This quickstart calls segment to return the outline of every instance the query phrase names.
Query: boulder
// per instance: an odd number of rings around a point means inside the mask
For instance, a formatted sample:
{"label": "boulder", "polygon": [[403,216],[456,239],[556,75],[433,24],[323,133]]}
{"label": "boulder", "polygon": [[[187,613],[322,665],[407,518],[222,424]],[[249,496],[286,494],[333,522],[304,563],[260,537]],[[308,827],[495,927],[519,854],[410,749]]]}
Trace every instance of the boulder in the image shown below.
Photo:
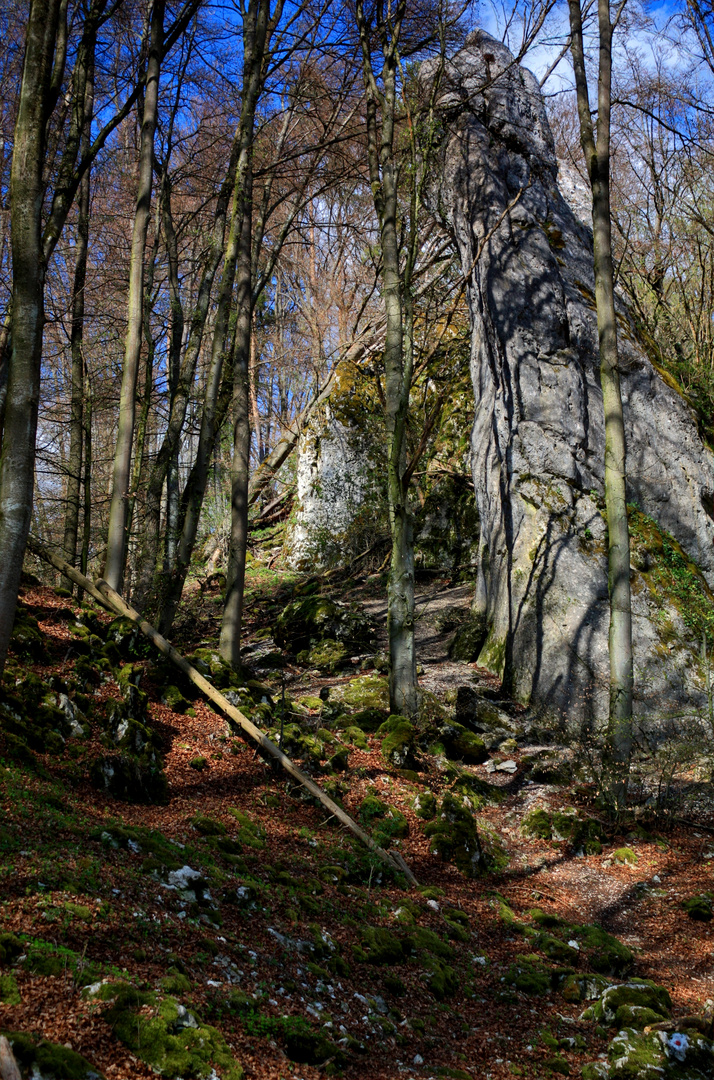
{"label": "boulder", "polygon": [[[608,603],[606,525],[603,513],[604,423],[599,374],[591,233],[560,194],[554,144],[537,78],[518,64],[505,46],[479,29],[445,66],[437,102],[445,130],[429,200],[455,239],[467,285],[472,325],[471,370],[476,401],[470,456],[481,530],[475,615],[485,619],[487,634],[477,661],[504,679],[504,689],[525,703],[533,703],[573,719],[600,720],[608,715]],[[620,366],[627,438],[628,500],[637,506],[630,521],[636,542],[651,554],[633,572],[633,621],[638,715],[701,705],[704,690],[697,653],[700,640],[689,605],[667,586],[666,563],[676,555],[703,603],[710,604],[714,573],[714,457],[699,435],[693,411],[672,380],[663,378],[648,358],[623,303],[619,302]],[[427,82],[434,68],[424,63],[420,77]]]}

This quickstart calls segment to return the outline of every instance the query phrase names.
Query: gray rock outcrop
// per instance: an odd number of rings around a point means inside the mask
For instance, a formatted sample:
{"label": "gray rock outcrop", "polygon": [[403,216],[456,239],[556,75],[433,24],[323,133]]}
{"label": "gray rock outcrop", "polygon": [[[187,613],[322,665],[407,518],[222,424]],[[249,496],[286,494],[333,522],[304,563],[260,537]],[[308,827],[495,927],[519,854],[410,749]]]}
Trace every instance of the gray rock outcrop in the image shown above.
{"label": "gray rock outcrop", "polygon": [[[586,719],[606,716],[608,695],[606,526],[602,515],[604,431],[598,361],[591,233],[560,194],[554,145],[538,83],[501,44],[479,30],[449,64],[439,97],[445,130],[431,201],[455,237],[468,287],[472,326],[471,368],[475,396],[472,459],[481,530],[478,599],[486,636],[479,661],[502,674],[507,686],[518,698]],[[681,395],[658,374],[643,352],[623,306],[618,322],[628,455],[628,500],[638,505],[644,536],[639,569],[633,575],[634,639],[638,713],[658,714],[701,698],[702,680],[685,599],[660,597],[648,545],[655,523],[672,535],[705,576],[691,578],[704,593],[714,580],[714,459],[699,437],[694,415]]]}

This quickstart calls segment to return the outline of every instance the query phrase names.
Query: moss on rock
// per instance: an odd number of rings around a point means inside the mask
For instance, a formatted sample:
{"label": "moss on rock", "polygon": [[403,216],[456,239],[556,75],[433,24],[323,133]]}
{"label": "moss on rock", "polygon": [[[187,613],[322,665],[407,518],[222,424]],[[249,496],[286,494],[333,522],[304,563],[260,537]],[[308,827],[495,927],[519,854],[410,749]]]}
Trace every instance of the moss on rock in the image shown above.
{"label": "moss on rock", "polygon": [[12,1006],[21,1004],[21,997],[15,977],[11,974],[0,975],[0,1003]]}
{"label": "moss on rock", "polygon": [[382,745],[382,756],[387,763],[398,768],[411,768],[416,764],[415,749],[416,730],[413,724],[405,717],[397,715],[392,715],[378,728],[378,734],[383,736]]}
{"label": "moss on rock", "polygon": [[450,760],[462,760],[467,763],[478,764],[486,761],[489,755],[483,740],[480,736],[474,734],[462,725],[455,722],[451,722],[439,728],[439,737]]}
{"label": "moss on rock", "polygon": [[443,798],[436,820],[425,827],[425,835],[430,838],[432,851],[440,856],[444,861],[453,863],[467,877],[474,877],[484,869],[482,848],[474,815],[454,796],[447,792]]}
{"label": "moss on rock", "polygon": [[[170,1078],[189,1077],[205,1080],[216,1075],[222,1080],[243,1080],[243,1069],[233,1056],[222,1034],[215,1028],[203,1023],[175,999],[171,997],[160,999],[154,995],[136,992],[132,986],[118,992],[116,999],[104,1015],[117,1037],[139,1058],[161,1076]],[[148,1012],[141,1007],[147,1004],[153,1006]]]}
{"label": "moss on rock", "polygon": [[67,1047],[43,1040],[38,1041],[24,1032],[0,1031],[8,1039],[17,1062],[25,1076],[38,1077],[44,1080],[103,1080],[102,1075],[82,1055]]}
{"label": "moss on rock", "polygon": [[708,921],[712,919],[712,901],[709,895],[705,894],[692,897],[683,901],[681,905],[691,919],[699,921]]}

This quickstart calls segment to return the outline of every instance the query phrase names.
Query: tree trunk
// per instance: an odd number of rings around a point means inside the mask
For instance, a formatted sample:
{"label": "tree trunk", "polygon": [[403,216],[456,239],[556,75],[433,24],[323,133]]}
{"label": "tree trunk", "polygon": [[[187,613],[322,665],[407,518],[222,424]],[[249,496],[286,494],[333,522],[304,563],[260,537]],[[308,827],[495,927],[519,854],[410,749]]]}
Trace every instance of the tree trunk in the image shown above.
{"label": "tree trunk", "polygon": [[598,0],[599,54],[597,133],[593,131],[585,64],[582,18],[579,0],[569,0],[572,57],[576,83],[581,140],[592,192],[595,285],[599,345],[600,371],[605,423],[605,496],[608,527],[608,579],[610,602],[609,647],[610,675],[610,705],[604,764],[604,784],[606,793],[615,810],[626,806],[629,767],[632,745],[633,660],[632,649],[629,536],[626,500],[626,447],[618,362],[617,330],[611,236],[610,183],[610,129],[613,26],[611,22],[609,0]]}
{"label": "tree trunk", "polygon": [[[169,633],[183,588],[195,542],[202,503],[207,483],[210,458],[218,431],[217,420],[219,390],[228,345],[234,348],[233,332],[238,326],[237,320],[231,325],[231,308],[237,265],[243,242],[243,219],[252,194],[252,148],[256,109],[266,73],[265,59],[270,34],[279,20],[282,7],[281,0],[270,17],[270,0],[250,0],[243,16],[243,92],[237,136],[238,150],[231,219],[216,313],[209,378],[207,386],[197,455],[191,478],[192,486],[181,502],[185,510],[174,571],[166,584],[159,624],[162,633]],[[250,321],[248,327],[248,349],[250,344]],[[253,247],[248,239],[248,252]]]}
{"label": "tree trunk", "polygon": [[153,173],[154,139],[157,119],[165,0],[154,0],[151,18],[150,38],[140,144],[138,189],[131,248],[128,305],[128,323],[120,398],[118,429],[114,460],[105,570],[105,578],[112,588],[121,592],[126,557],[128,512],[130,494],[131,462],[135,420],[135,401],[141,348],[144,305],[144,255],[149,222]]}
{"label": "tree trunk", "polygon": [[384,58],[381,72],[382,90],[378,89],[371,61],[372,29],[359,0],[356,13],[361,45],[367,102],[367,141],[371,188],[379,221],[382,253],[382,292],[386,317],[384,356],[387,445],[387,490],[392,550],[388,589],[388,615],[390,709],[395,713],[413,717],[418,712],[418,693],[414,636],[414,567],[413,530],[408,501],[408,482],[406,476],[406,422],[412,376],[410,347],[405,350],[404,317],[409,318],[411,309],[403,311],[399,243],[397,231],[398,198],[394,143],[397,90],[397,46],[405,5],[399,2],[388,20],[377,13],[377,28]]}
{"label": "tree trunk", "polygon": [[[88,167],[81,181],[79,191],[76,253],[72,300],[71,355],[70,441],[63,550],[65,560],[74,567],[76,562],[81,496],[84,421],[83,417],[85,370],[83,343],[85,292],[89,231],[90,207],[90,170]],[[91,135],[91,126],[93,111],[93,87],[94,65],[93,60],[88,63],[87,85],[85,90],[84,131],[79,154],[88,154]],[[73,589],[72,583],[66,578],[68,586]]]}
{"label": "tree trunk", "polygon": [[[158,549],[162,494],[172,462],[177,459],[180,436],[183,428],[210,305],[210,299],[216,274],[223,252],[227,214],[234,184],[238,149],[238,138],[236,133],[227,173],[218,198],[208,256],[203,271],[189,331],[189,336],[174,395],[171,400],[167,429],[147,484],[144,536],[140,558],[134,599],[138,609],[142,611],[146,605],[155,575]],[[180,515],[177,515],[172,537],[173,556],[164,570],[164,582],[175,572],[180,536]],[[173,233],[169,190],[168,200],[164,210],[164,224],[167,237]]]}
{"label": "tree trunk", "polygon": [[0,463],[0,667],[2,673],[13,624],[25,549],[31,521],[44,314],[44,287],[45,269],[41,238],[45,144],[54,53],[58,32],[60,0],[31,0],[17,119],[15,127],[10,187],[12,264],[13,268],[11,347]]}
{"label": "tree trunk", "polygon": [[220,634],[219,649],[223,657],[236,669],[240,662],[240,644],[248,530],[248,491],[250,452],[249,382],[252,333],[252,281],[251,264],[252,228],[252,161],[248,168],[246,178],[239,261],[236,282],[236,334],[233,359],[234,452],[231,467],[231,529],[227,565],[226,595]]}
{"label": "tree trunk", "polygon": [[[82,546],[80,560],[80,567],[83,574],[87,575],[91,535],[91,515],[92,505],[91,501],[92,487],[91,483],[92,465],[92,393],[91,384],[88,373],[85,371],[84,420],[84,490]],[[81,603],[81,593],[77,597]]]}

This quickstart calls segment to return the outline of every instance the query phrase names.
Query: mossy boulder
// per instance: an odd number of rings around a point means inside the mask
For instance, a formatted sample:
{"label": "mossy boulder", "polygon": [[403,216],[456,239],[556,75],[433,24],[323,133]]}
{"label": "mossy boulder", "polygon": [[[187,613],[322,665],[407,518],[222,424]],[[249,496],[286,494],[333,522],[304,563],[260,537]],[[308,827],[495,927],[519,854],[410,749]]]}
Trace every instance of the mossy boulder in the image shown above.
{"label": "mossy boulder", "polygon": [[149,641],[142,633],[138,625],[126,617],[118,617],[111,622],[107,628],[105,634],[106,643],[113,643],[123,659],[128,660],[148,658],[152,655],[153,647]]}
{"label": "mossy boulder", "polygon": [[586,854],[599,854],[602,849],[602,827],[596,819],[582,818],[576,813],[550,812],[538,807],[523,818],[522,828],[525,834],[537,838],[559,842],[566,841],[577,851]]}
{"label": "mossy boulder", "polygon": [[370,828],[375,841],[382,847],[388,847],[394,838],[402,838],[408,835],[408,823],[404,814],[396,808],[386,803],[374,796],[369,795],[362,801],[359,812],[359,818],[363,825]]}
{"label": "mossy boulder", "polygon": [[342,642],[329,639],[324,639],[304,652],[299,654],[299,659],[303,660],[313,668],[328,672],[333,672],[349,660],[349,651],[346,645]]}
{"label": "mossy boulder", "polygon": [[582,1014],[582,1019],[591,1020],[606,1025],[619,1025],[618,1015],[622,1020],[634,1010],[646,1010],[657,1015],[659,1021],[668,1018],[671,1012],[672,1004],[670,996],[666,989],[649,980],[632,980],[626,983],[607,987],[597,1001]]}
{"label": "mossy boulder", "polygon": [[[368,711],[376,710],[389,715],[389,690],[387,677],[375,673],[370,673],[358,676],[343,686],[335,688],[334,695],[344,706],[356,710],[358,714]],[[363,727],[363,720],[353,717],[353,722],[357,722],[365,730],[369,730]]]}
{"label": "mossy boulder", "polygon": [[342,734],[344,741],[361,750],[367,750],[369,745],[362,729],[355,725],[351,725],[343,729]]}
{"label": "mossy boulder", "polygon": [[612,857],[614,862],[624,865],[635,865],[638,861],[638,857],[632,849],[628,847],[622,847],[613,852]]}
{"label": "mossy boulder", "polygon": [[412,942],[410,938],[402,939],[386,928],[368,927],[362,930],[361,939],[361,946],[353,946],[353,954],[356,960],[369,963],[377,966],[399,964],[408,957],[412,950]]}
{"label": "mossy boulder", "polygon": [[691,919],[699,921],[708,921],[712,919],[712,900],[709,894],[704,894],[692,897],[683,901],[681,905]]}
{"label": "mossy boulder", "polygon": [[470,618],[461,624],[456,631],[448,649],[448,655],[451,660],[473,663],[477,660],[486,639],[488,631],[485,615],[472,614]]}
{"label": "mossy boulder", "polygon": [[19,603],[15,615],[14,623],[9,645],[16,655],[37,662],[41,662],[47,659],[45,636],[40,630],[37,620]]}
{"label": "mossy boulder", "polygon": [[547,968],[537,956],[531,955],[520,956],[507,970],[505,978],[506,983],[523,993],[533,996],[544,996],[552,990],[552,974],[551,969]]}
{"label": "mossy boulder", "polygon": [[193,666],[219,690],[233,689],[238,690],[247,686],[251,674],[246,670],[236,670],[224,659],[216,649],[205,647],[199,647],[187,658]]}
{"label": "mossy boulder", "polygon": [[429,973],[427,980],[427,988],[437,1001],[441,1001],[456,994],[460,985],[460,980],[455,970],[449,965],[435,958],[429,958],[425,965]]}
{"label": "mossy boulder", "polygon": [[416,729],[409,719],[395,714],[390,716],[380,727],[377,733],[382,737],[382,755],[386,763],[399,769],[412,768],[416,765],[415,743],[416,739]]}
{"label": "mossy boulder", "polygon": [[67,1047],[43,1040],[37,1040],[26,1033],[10,1031],[0,1031],[8,1040],[23,1077],[39,1078],[39,1080],[104,1080],[100,1072],[81,1055]]}
{"label": "mossy boulder", "polygon": [[438,805],[436,797],[431,791],[422,791],[417,794],[412,802],[412,806],[417,817],[425,821],[429,821],[433,820],[436,814]]}
{"label": "mossy boulder", "polygon": [[450,793],[445,793],[435,821],[427,824],[424,830],[426,836],[430,838],[430,849],[444,861],[453,863],[467,877],[473,878],[484,869],[483,854],[476,822],[471,811]]}
{"label": "mossy boulder", "polygon": [[191,703],[177,686],[173,684],[169,684],[162,692],[161,697],[161,703],[172,711],[179,714],[185,714]]}
{"label": "mossy boulder", "polygon": [[598,999],[609,985],[608,981],[605,977],[594,974],[583,975],[575,973],[564,974],[559,983],[559,990],[564,999],[569,1002],[578,1002]]}
{"label": "mossy boulder", "polygon": [[487,760],[489,754],[482,738],[470,731],[462,725],[454,722],[450,722],[439,729],[439,738],[445,749],[447,756],[452,760],[460,760],[472,764],[479,764]]}
{"label": "mossy boulder", "polygon": [[203,836],[226,836],[227,830],[224,824],[216,819],[204,814],[198,813],[191,820],[192,826]]}
{"label": "mossy boulder", "polygon": [[696,1031],[675,1032],[670,1034],[663,1031],[644,1033],[631,1028],[624,1028],[618,1032],[608,1047],[609,1071],[603,1074],[610,1080],[644,1080],[650,1077],[660,1077],[664,1080],[709,1080],[714,1071],[714,1044]]}
{"label": "mossy boulder", "polygon": [[[349,724],[357,727],[362,731],[366,733],[375,733],[379,728],[388,718],[388,710],[384,708],[365,708],[352,715],[349,719]],[[381,695],[383,687],[380,684],[379,692]]]}
{"label": "mossy boulder", "polygon": [[373,636],[373,630],[369,621],[363,614],[354,609],[318,594],[301,597],[289,603],[277,617],[274,628],[274,639],[279,646],[296,654],[328,639],[343,644],[345,651],[344,656],[353,655],[368,645]]}
{"label": "mossy boulder", "polygon": [[[161,1076],[169,1078],[192,1077],[202,1080],[217,1076],[222,1080],[243,1080],[243,1069],[233,1056],[222,1034],[215,1028],[201,1022],[198,1017],[172,997],[160,999],[146,993],[137,993],[132,986],[118,992],[117,997],[103,1017],[118,1038],[140,1059]],[[145,1003],[154,1006],[149,1013],[141,1010]]]}
{"label": "mossy boulder", "polygon": [[21,997],[15,977],[10,973],[5,975],[0,975],[0,1003],[12,1006],[21,1004]]}
{"label": "mossy boulder", "polygon": [[590,967],[599,974],[615,976],[621,976],[630,971],[634,959],[632,951],[615,937],[609,934],[600,927],[595,925],[581,925],[568,928],[568,935],[576,939],[586,955]]}

